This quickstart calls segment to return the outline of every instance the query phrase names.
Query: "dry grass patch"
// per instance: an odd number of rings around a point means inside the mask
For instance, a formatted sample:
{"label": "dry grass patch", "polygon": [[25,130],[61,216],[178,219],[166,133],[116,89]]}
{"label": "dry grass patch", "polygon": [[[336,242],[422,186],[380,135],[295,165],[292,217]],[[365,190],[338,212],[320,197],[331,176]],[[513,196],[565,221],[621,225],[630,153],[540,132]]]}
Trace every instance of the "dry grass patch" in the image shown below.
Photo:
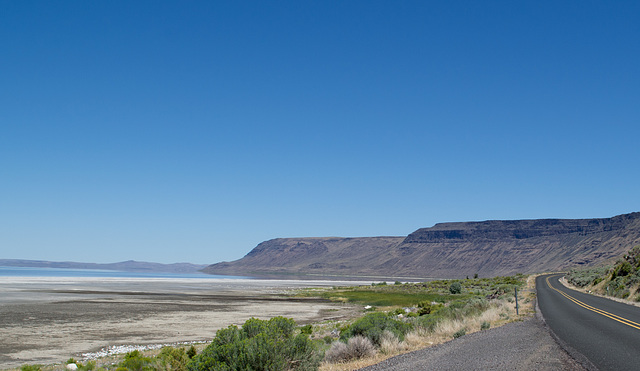
{"label": "dry grass patch", "polygon": [[390,331],[383,334],[379,350],[372,357],[336,363],[323,362],[319,370],[324,371],[340,371],[353,370],[379,363],[391,357],[447,342],[452,340],[456,332],[465,329],[467,334],[481,331],[482,323],[489,323],[492,328],[521,319],[529,314],[516,315],[515,304],[505,300],[492,300],[489,308],[476,316],[460,319],[445,319],[438,323],[432,331],[419,327],[407,333],[401,342]]}

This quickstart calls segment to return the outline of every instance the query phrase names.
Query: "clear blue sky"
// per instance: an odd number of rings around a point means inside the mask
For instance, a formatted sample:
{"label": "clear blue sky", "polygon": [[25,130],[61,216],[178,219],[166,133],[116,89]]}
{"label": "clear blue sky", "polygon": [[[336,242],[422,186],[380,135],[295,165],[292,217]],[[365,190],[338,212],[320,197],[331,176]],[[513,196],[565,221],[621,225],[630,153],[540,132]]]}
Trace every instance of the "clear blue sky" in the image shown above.
{"label": "clear blue sky", "polygon": [[145,261],[210,263],[241,258],[261,241],[278,237],[403,235],[438,222],[503,219],[607,217],[640,210],[640,1],[175,1],[1,1],[0,15],[0,258],[112,262],[132,259]]}

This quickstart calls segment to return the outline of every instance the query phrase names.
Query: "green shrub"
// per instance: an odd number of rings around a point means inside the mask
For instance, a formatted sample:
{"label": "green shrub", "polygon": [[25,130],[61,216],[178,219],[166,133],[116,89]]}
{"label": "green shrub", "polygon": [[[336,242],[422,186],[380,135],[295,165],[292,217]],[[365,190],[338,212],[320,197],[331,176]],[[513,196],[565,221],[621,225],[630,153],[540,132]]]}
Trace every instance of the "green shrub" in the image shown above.
{"label": "green shrub", "polygon": [[76,365],[78,366],[77,370],[80,371],[91,371],[96,369],[96,362],[94,361],[90,361],[83,365],[79,363]]}
{"label": "green shrub", "polygon": [[433,304],[432,302],[428,301],[422,301],[417,304],[418,310],[417,315],[422,316],[430,314],[436,311],[442,307],[442,304]]}
{"label": "green shrub", "polygon": [[40,371],[42,366],[38,364],[32,365],[24,364],[26,365],[21,366],[20,369],[22,371]]}
{"label": "green shrub", "polygon": [[132,351],[126,354],[123,361],[118,366],[125,368],[130,371],[142,371],[147,369],[151,362],[150,358],[143,356],[143,354],[137,350]]}
{"label": "green shrub", "polygon": [[189,349],[186,352],[186,353],[189,358],[190,359],[194,358],[197,353],[195,346],[191,345]]}
{"label": "green shrub", "polygon": [[459,294],[462,292],[462,288],[460,282],[456,282],[458,281],[454,282],[449,286],[449,290],[451,294]]}
{"label": "green shrub", "polygon": [[187,353],[184,348],[163,347],[160,352],[154,359],[154,368],[166,370],[179,371],[187,371],[187,365],[191,359]]}
{"label": "green shrub", "polygon": [[602,281],[607,274],[607,272],[612,268],[609,266],[605,266],[603,267],[590,268],[582,269],[575,269],[570,271],[566,276],[568,282],[576,286],[581,287],[585,287],[591,285],[595,285]]}
{"label": "green shrub", "polygon": [[455,339],[463,336],[466,335],[466,330],[464,327],[453,334],[453,338]]}
{"label": "green shrub", "polygon": [[633,268],[629,262],[625,260],[617,264],[614,268],[614,269],[612,273],[611,279],[615,279],[617,277],[623,277],[628,275],[632,272]]}
{"label": "green shrub", "polygon": [[483,321],[481,325],[481,330],[486,330],[490,328],[490,323],[486,321]]}
{"label": "green shrub", "polygon": [[448,306],[442,307],[435,311],[433,309],[431,314],[419,317],[414,321],[415,325],[423,328],[429,331],[433,331],[437,324],[444,320],[461,320],[468,317],[476,316],[489,308],[490,304],[486,299],[477,297],[464,300],[463,299],[450,302]]}
{"label": "green shrub", "polygon": [[308,370],[317,369],[320,359],[312,341],[304,334],[295,335],[296,323],[291,319],[280,317],[275,317],[267,321],[252,318],[246,321],[241,329],[234,326],[219,330],[210,345],[208,346],[188,364],[189,371],[204,370]]}
{"label": "green shrub", "polygon": [[608,283],[606,287],[607,294],[614,297],[625,297],[629,295],[629,290],[626,288],[628,279],[624,276],[618,276],[613,280]]}
{"label": "green shrub", "polygon": [[382,334],[387,329],[401,340],[404,339],[404,335],[414,327],[411,324],[395,319],[384,313],[377,312],[368,314],[358,319],[341,333],[340,338],[344,341],[352,337],[360,335],[365,337],[372,341],[374,345],[379,346]]}
{"label": "green shrub", "polygon": [[301,333],[307,335],[311,335],[313,331],[311,323],[306,325],[301,327],[300,329]]}

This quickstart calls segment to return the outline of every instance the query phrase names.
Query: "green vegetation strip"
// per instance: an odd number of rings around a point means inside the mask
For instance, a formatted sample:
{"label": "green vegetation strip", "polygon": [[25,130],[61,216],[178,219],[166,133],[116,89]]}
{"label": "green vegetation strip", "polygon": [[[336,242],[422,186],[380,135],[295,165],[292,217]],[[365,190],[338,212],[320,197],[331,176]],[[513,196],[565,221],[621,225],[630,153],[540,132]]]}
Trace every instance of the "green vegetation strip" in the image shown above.
{"label": "green vegetation strip", "polygon": [[568,282],[574,285],[603,295],[627,299],[632,299],[640,303],[640,245],[633,248],[613,265],[609,265],[571,270],[566,276]]}

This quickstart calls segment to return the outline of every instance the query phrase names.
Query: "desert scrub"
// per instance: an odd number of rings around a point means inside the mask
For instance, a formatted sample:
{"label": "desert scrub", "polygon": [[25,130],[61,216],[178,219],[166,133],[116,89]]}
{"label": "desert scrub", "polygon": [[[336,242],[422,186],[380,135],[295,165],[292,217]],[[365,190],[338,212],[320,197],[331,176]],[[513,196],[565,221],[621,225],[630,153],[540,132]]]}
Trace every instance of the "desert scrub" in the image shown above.
{"label": "desert scrub", "polygon": [[334,342],[329,350],[325,354],[325,361],[332,363],[346,362],[367,357],[372,357],[377,351],[372,343],[368,338],[361,336],[355,336],[347,340],[346,343],[339,341]]}
{"label": "desert scrub", "polygon": [[449,292],[452,294],[460,294],[462,291],[462,287],[460,283],[461,282],[453,282],[449,287]]}
{"label": "desert scrub", "polygon": [[[491,295],[496,298],[506,294],[512,294],[514,287],[521,287],[526,280],[526,276],[519,274],[514,276],[457,280],[438,280],[426,282],[408,283],[389,285],[376,284],[372,286],[336,287],[329,289],[305,290],[298,292],[298,296],[313,297],[319,297],[335,301],[382,307],[410,307],[424,301],[440,303],[445,303],[457,299],[465,299],[478,296],[487,296]],[[459,283],[460,293],[453,294],[450,289],[455,281],[454,290],[456,293]]]}
{"label": "desert scrub", "polygon": [[603,267],[580,269],[574,269],[570,271],[565,276],[568,282],[576,286],[580,287],[584,287],[596,284],[602,281],[607,272],[611,270],[612,266],[603,266]]}
{"label": "desert scrub", "polygon": [[475,298],[454,301],[448,304],[450,305],[440,307],[438,310],[434,311],[430,314],[410,319],[414,326],[422,328],[430,332],[434,331],[438,325],[445,321],[460,321],[478,316],[490,308],[491,302],[483,298]]}
{"label": "desert scrub", "polygon": [[145,356],[138,350],[135,350],[126,354],[123,361],[118,365],[117,370],[120,371],[126,370],[131,371],[137,371],[148,370],[151,368],[152,358]]}
{"label": "desert scrub", "polygon": [[219,330],[210,345],[208,346],[188,364],[188,370],[192,371],[209,370],[312,370],[317,369],[320,362],[320,357],[313,342],[309,339],[308,335],[300,333],[296,334],[296,325],[293,320],[282,317],[275,317],[266,321],[253,318],[246,321],[242,328],[234,326]]}
{"label": "desert scrub", "polygon": [[159,370],[187,371],[187,364],[194,356],[190,357],[188,352],[183,348],[163,347],[160,352],[153,360],[153,368]]}
{"label": "desert scrub", "polygon": [[427,301],[422,301],[417,304],[418,309],[417,311],[417,315],[420,316],[431,314],[431,313],[436,311],[442,307],[443,305],[439,303],[435,303]]}
{"label": "desert scrub", "polygon": [[599,293],[620,298],[627,298],[633,293],[640,291],[640,245],[633,248],[613,265],[603,266],[594,268],[574,269],[565,275],[568,282],[576,286],[593,290]]}
{"label": "desert scrub", "polygon": [[457,331],[453,334],[453,338],[456,339],[465,335],[466,335],[466,330],[467,329],[463,328]]}
{"label": "desert scrub", "polygon": [[357,336],[362,336],[367,338],[376,346],[380,346],[383,333],[387,331],[391,333],[400,339],[403,339],[405,334],[414,328],[411,324],[394,318],[393,314],[389,314],[380,312],[370,313],[358,319],[345,329],[340,335],[341,340],[345,341],[350,338]]}

